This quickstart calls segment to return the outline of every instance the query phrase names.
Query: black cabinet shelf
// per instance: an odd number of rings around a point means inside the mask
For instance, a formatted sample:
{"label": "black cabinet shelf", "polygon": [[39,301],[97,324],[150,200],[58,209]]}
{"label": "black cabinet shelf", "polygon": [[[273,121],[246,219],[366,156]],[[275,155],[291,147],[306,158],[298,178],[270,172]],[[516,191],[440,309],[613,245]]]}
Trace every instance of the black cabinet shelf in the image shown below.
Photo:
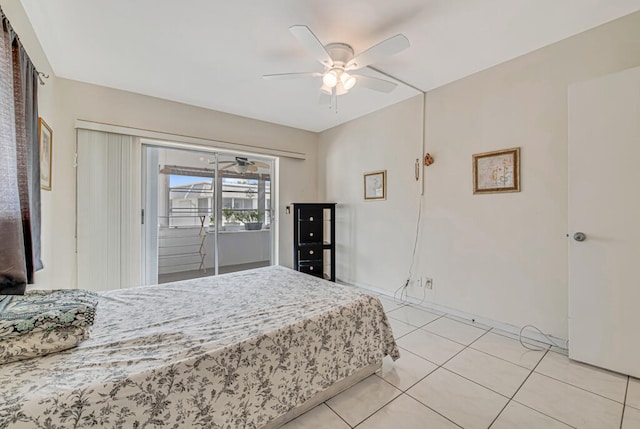
{"label": "black cabinet shelf", "polygon": [[294,266],[296,270],[335,282],[335,203],[294,203]]}
{"label": "black cabinet shelf", "polygon": [[328,242],[316,243],[310,242],[312,243],[299,243],[298,247],[301,248],[312,247],[316,247],[333,248],[333,246],[332,244]]}

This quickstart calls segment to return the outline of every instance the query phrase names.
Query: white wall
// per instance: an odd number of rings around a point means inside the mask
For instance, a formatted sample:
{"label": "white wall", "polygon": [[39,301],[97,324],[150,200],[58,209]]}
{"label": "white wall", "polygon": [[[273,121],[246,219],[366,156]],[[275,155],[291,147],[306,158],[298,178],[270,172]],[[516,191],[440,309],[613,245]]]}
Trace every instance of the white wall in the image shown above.
{"label": "white wall", "polygon": [[[415,181],[414,166],[415,158],[420,158],[422,149],[422,128],[420,115],[422,111],[422,95],[325,132],[320,136],[320,195],[326,194],[325,200],[338,203],[336,210],[336,274],[341,280],[393,290],[401,285],[408,272],[420,197],[420,182]],[[363,173],[387,169],[387,199],[383,201],[364,201],[363,196]]]}
{"label": "white wall", "polygon": [[[58,125],[56,147],[59,158],[53,173],[57,178],[58,192],[52,210],[55,224],[50,232],[59,247],[52,264],[58,271],[52,280],[55,286],[75,285],[75,171],[73,164],[75,149],[75,120],[79,119],[212,140],[218,140],[268,148],[307,153],[307,160],[280,159],[279,205],[282,213],[287,202],[298,200],[315,200],[317,195],[317,135],[313,133],[160,99],[59,78],[55,94]],[[289,217],[280,217],[280,264],[287,266],[292,265],[292,226]]]}
{"label": "white wall", "polygon": [[[426,296],[430,302],[517,326],[532,323],[544,331],[561,338],[567,338],[567,89],[570,83],[640,65],[640,12],[618,20],[427,93],[426,124],[426,150],[435,157],[435,164],[425,169],[425,193],[415,275],[433,277],[435,289]],[[415,192],[410,192],[415,148],[419,146],[420,102],[416,98],[322,133],[320,137],[320,198],[338,201],[341,221],[338,225],[338,279],[394,292],[406,277],[415,229]],[[521,147],[522,193],[473,195],[471,154],[511,147]],[[390,170],[387,202],[364,203],[361,194],[362,174],[369,169]],[[421,299],[422,293],[413,289],[413,295]]]}
{"label": "white wall", "polygon": [[[39,90],[39,113],[53,129],[53,190],[42,192],[42,205],[43,231],[42,236],[44,269],[36,274],[36,288],[76,288],[75,195],[76,185],[74,159],[76,138],[75,121],[79,119],[200,138],[307,153],[306,161],[282,158],[279,163],[279,213],[284,213],[285,206],[292,202],[311,202],[317,200],[317,134],[300,130],[146,96],[68,80],[55,77],[20,2],[16,0],[0,0],[0,5],[18,33],[36,67],[51,76]],[[292,266],[292,216],[281,215],[279,219],[280,234],[279,253],[280,264]],[[135,65],[121,64],[113,67],[129,67],[135,73]]]}
{"label": "white wall", "polygon": [[[434,291],[427,298],[433,302],[515,325],[533,323],[555,336],[566,337],[567,301],[566,234],[567,225],[567,137],[566,88],[570,83],[640,65],[640,16],[639,12],[433,91],[427,97],[427,149],[437,160],[427,171],[416,274],[434,277]],[[43,258],[46,269],[36,274],[36,287],[74,287],[76,282],[75,235],[75,170],[73,166],[76,118],[184,135],[307,152],[307,161],[284,159],[280,162],[280,263],[291,265],[292,219],[283,212],[287,203],[324,200],[340,202],[338,214],[338,276],[342,279],[392,291],[400,286],[408,270],[416,218],[418,189],[413,178],[413,161],[420,149],[421,104],[418,97],[320,134],[321,156],[316,158],[318,136],[307,132],[112,89],[55,78],[18,0],[0,0],[2,6],[38,69],[52,76],[40,90],[39,113],[53,127],[53,191],[43,191]],[[516,195],[471,195],[471,153],[516,146],[522,147],[522,192]],[[362,196],[362,172],[385,169],[389,170],[388,201],[363,203]]]}

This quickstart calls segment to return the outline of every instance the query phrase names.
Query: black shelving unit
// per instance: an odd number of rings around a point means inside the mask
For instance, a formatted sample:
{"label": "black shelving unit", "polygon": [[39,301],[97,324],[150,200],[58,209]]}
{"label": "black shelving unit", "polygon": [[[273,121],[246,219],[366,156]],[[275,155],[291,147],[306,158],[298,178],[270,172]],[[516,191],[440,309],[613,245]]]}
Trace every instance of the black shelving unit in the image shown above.
{"label": "black shelving unit", "polygon": [[336,203],[293,203],[294,217],[294,266],[296,270],[335,282],[335,209]]}

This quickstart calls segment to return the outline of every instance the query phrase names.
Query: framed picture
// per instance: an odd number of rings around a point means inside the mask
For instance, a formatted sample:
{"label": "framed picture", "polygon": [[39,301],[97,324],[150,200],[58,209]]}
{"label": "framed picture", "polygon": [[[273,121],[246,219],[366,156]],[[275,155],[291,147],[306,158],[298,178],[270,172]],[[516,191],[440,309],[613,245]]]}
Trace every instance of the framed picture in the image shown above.
{"label": "framed picture", "polygon": [[483,153],[473,155],[473,194],[487,193],[520,192],[520,147],[496,151]]}
{"label": "framed picture", "polygon": [[364,199],[369,201],[372,200],[386,200],[386,170],[381,171],[371,172],[364,174]]}
{"label": "framed picture", "polygon": [[52,190],[52,130],[41,117],[38,121],[38,128],[40,151],[40,185],[41,189],[48,190]]}

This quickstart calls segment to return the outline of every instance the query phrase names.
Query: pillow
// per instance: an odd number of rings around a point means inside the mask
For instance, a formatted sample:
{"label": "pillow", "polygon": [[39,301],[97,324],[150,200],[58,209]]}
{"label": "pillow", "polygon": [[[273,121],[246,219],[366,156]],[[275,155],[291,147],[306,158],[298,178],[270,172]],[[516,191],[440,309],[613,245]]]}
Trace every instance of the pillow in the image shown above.
{"label": "pillow", "polygon": [[81,290],[60,290],[46,291],[37,290],[28,292],[24,295],[6,296],[0,303],[0,341],[22,336],[31,332],[46,331],[63,327],[85,327],[93,324],[98,298],[97,293]]}
{"label": "pillow", "polygon": [[60,327],[50,330],[31,331],[20,336],[4,340],[0,340],[0,364],[8,363],[32,358],[58,352],[75,347],[82,341],[89,337],[89,327],[68,326],[66,327]]}

